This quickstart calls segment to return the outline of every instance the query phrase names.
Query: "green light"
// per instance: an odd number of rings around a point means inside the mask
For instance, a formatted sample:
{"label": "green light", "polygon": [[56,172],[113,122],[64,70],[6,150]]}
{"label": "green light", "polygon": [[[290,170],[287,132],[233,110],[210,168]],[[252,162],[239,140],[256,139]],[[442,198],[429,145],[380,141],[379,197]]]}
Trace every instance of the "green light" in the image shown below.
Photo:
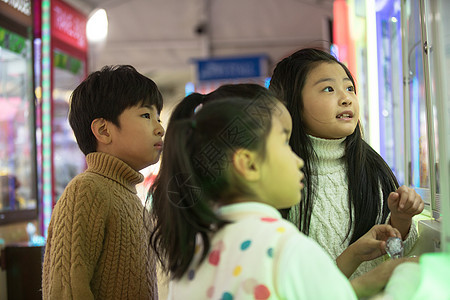
{"label": "green light", "polygon": [[442,252],[436,253],[426,253],[421,255],[419,264],[408,262],[400,265],[396,268],[385,289],[385,297],[381,299],[409,300],[440,299],[450,299],[450,286],[449,282],[450,274],[450,254]]}
{"label": "green light", "polygon": [[51,49],[50,44],[51,35],[50,12],[51,0],[42,0],[41,6],[42,10],[42,93],[42,137],[43,169],[43,220],[44,234],[46,237],[52,208],[52,193],[53,189],[52,182],[52,153],[51,148],[52,140],[51,117],[51,87],[50,76],[51,60],[50,53]]}
{"label": "green light", "polygon": [[450,276],[450,253],[428,253],[422,255],[420,259],[421,275],[421,281],[414,299],[450,299],[450,286],[449,282]]}

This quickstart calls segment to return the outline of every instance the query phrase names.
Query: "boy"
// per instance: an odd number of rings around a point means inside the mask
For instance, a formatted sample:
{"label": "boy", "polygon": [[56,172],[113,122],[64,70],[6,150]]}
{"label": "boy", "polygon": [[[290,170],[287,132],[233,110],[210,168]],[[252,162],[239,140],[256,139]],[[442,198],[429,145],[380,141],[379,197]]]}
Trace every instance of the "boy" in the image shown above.
{"label": "boy", "polygon": [[87,170],[74,178],[67,186],[54,208],[49,228],[43,268],[43,299],[157,299],[157,293],[155,265],[148,246],[149,237],[144,218],[144,208],[137,194],[135,185],[144,180],[140,170],[158,161],[162,148],[162,138],[164,131],[160,123],[159,114],[163,106],[162,97],[155,83],[135,70],[132,66],[124,66],[106,67],[89,75],[74,91],[71,98],[69,121],[81,150],[86,156]]}

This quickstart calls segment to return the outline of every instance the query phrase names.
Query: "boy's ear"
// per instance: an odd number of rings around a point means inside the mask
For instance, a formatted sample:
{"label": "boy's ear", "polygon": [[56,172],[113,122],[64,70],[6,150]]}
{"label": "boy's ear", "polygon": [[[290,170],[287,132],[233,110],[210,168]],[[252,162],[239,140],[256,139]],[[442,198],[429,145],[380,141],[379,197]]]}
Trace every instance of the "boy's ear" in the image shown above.
{"label": "boy's ear", "polygon": [[233,166],[236,171],[245,179],[249,181],[254,181],[259,180],[260,176],[260,170],[258,156],[255,152],[245,149],[238,149],[233,156]]}
{"label": "boy's ear", "polygon": [[109,123],[103,118],[97,118],[92,121],[91,125],[91,129],[98,142],[104,144],[109,144],[111,141],[111,135],[108,127]]}

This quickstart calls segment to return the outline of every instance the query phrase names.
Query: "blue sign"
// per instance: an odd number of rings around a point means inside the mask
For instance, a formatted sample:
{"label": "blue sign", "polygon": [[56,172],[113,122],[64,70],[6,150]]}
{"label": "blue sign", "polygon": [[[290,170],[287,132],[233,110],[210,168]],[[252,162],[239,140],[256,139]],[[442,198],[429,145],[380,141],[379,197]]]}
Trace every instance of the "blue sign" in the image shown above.
{"label": "blue sign", "polygon": [[197,77],[199,81],[205,81],[233,79],[248,78],[267,77],[268,56],[263,55],[257,56],[235,57],[224,58],[204,59],[196,59],[195,61],[197,65]]}

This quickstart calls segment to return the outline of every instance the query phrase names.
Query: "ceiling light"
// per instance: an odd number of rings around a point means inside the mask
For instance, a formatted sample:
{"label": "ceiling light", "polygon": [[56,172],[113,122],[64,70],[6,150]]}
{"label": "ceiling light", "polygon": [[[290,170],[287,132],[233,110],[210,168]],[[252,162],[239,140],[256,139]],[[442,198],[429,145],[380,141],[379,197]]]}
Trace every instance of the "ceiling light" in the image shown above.
{"label": "ceiling light", "polygon": [[106,12],[104,9],[98,9],[93,12],[89,18],[87,23],[86,30],[87,37],[90,42],[100,42],[105,40],[107,36],[108,30],[108,20]]}

